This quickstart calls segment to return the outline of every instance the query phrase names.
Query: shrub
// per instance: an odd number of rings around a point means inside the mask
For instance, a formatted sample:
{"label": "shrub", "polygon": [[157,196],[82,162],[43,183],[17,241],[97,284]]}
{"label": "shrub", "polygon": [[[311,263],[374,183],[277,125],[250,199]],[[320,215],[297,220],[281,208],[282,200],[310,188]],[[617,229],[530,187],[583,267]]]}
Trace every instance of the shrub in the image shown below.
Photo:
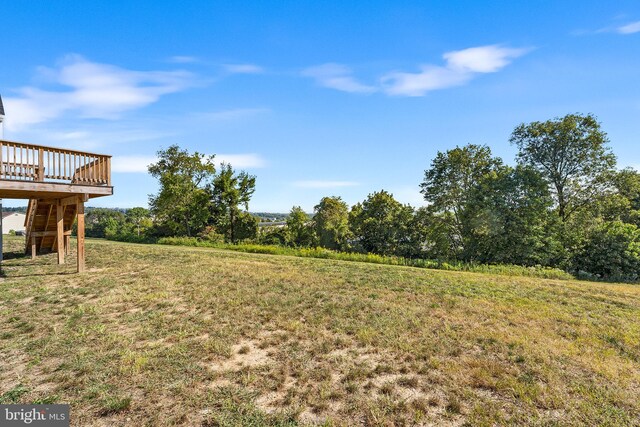
{"label": "shrub", "polygon": [[640,230],[637,226],[619,221],[612,221],[602,223],[594,228],[589,234],[585,242],[574,258],[574,265],[576,269],[606,280],[638,281],[640,277]]}
{"label": "shrub", "polygon": [[478,272],[492,274],[499,274],[515,276],[523,276],[565,280],[572,279],[571,275],[559,269],[539,266],[527,267],[512,265],[495,265],[463,263],[449,263],[425,259],[416,259],[393,256],[387,256],[370,253],[366,254],[350,252],[340,252],[318,247],[312,248],[305,247],[295,248],[272,245],[263,245],[250,243],[242,244],[225,244],[208,242],[198,238],[188,237],[171,237],[158,239],[158,244],[200,247],[211,247],[243,252],[276,255],[284,255],[370,263],[407,266],[422,268],[440,269],[444,270]]}

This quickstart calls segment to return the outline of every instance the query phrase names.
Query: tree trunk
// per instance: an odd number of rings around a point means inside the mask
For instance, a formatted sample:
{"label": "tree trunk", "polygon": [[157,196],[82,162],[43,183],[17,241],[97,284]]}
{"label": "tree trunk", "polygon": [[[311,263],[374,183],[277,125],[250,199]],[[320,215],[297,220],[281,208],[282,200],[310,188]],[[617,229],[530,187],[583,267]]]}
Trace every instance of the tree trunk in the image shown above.
{"label": "tree trunk", "polygon": [[233,209],[231,209],[230,212],[230,232],[231,242],[234,243],[235,243],[235,229],[234,231],[235,225],[235,218]]}
{"label": "tree trunk", "polygon": [[562,186],[557,186],[556,189],[557,189],[558,197],[558,213],[563,223],[566,221],[566,202],[564,194],[564,187]]}

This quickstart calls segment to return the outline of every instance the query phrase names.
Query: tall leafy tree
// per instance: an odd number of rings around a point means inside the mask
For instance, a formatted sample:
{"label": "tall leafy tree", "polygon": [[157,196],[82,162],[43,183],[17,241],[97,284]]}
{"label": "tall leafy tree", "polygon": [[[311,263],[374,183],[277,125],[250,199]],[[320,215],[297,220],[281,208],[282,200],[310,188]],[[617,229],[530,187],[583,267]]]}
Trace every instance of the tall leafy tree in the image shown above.
{"label": "tall leafy tree", "polygon": [[[92,237],[105,238],[108,233],[115,233],[119,225],[125,221],[125,214],[119,210],[104,208],[93,208],[88,210],[85,218],[86,224],[86,228],[85,233],[87,237]],[[76,225],[74,224],[74,234]]]}
{"label": "tall leafy tree", "polygon": [[256,180],[255,176],[250,175],[243,171],[238,173],[234,171],[231,165],[223,163],[209,188],[209,195],[211,199],[212,205],[213,220],[218,228],[223,231],[229,241],[233,243],[237,242],[239,238],[237,232],[242,206],[247,211],[249,202],[255,190],[255,184]]}
{"label": "tall leafy tree", "polygon": [[383,190],[369,195],[366,200],[354,206],[349,215],[349,224],[354,237],[354,243],[361,251],[375,253],[383,255],[403,255],[411,240],[409,227],[413,216],[413,210],[410,206],[402,204],[393,198],[391,194]]}
{"label": "tall leafy tree", "polygon": [[467,246],[463,255],[465,260],[492,263],[496,262],[525,265],[550,264],[558,249],[551,232],[553,217],[549,214],[552,202],[547,183],[538,172],[529,167],[518,166],[514,168],[505,166],[484,176],[473,190],[463,219],[468,231]]}
{"label": "tall leafy tree", "polygon": [[139,207],[134,207],[126,211],[125,216],[127,223],[131,224],[134,233],[139,237],[149,228],[152,226],[152,222],[149,210],[145,208]]}
{"label": "tall leafy tree", "polygon": [[158,161],[148,167],[149,173],[159,181],[160,189],[158,194],[149,196],[149,200],[151,211],[160,227],[166,230],[170,234],[192,236],[197,235],[206,225],[210,215],[209,206],[209,196],[206,189],[212,182],[215,172],[215,167],[213,161],[214,155],[208,156],[196,152],[192,154],[176,145],[172,145],[165,150],[158,151]]}
{"label": "tall leafy tree", "polygon": [[286,221],[286,240],[289,245],[300,247],[304,247],[315,246],[315,235],[308,215],[300,206],[293,206]]}
{"label": "tall leafy tree", "polygon": [[532,166],[540,172],[548,181],[557,206],[557,212],[562,221],[566,222],[572,214],[604,193],[610,186],[610,175],[615,167],[616,159],[608,147],[608,139],[594,115],[569,114],[561,118],[539,122],[523,123],[515,128],[510,138],[510,142],[518,147],[518,160],[520,164]]}
{"label": "tall leafy tree", "polygon": [[452,237],[450,234],[452,230],[450,226],[452,223],[451,213],[437,213],[427,207],[420,207],[416,211],[410,225],[410,238],[412,250],[409,256],[412,257],[448,260],[453,259],[457,256],[451,245]]}
{"label": "tall leafy tree", "polygon": [[323,197],[320,201],[314,208],[313,226],[320,246],[335,250],[346,250],[348,246],[348,241],[350,234],[348,221],[349,219],[349,209],[347,204],[339,197]]}
{"label": "tall leafy tree", "polygon": [[490,148],[483,145],[470,144],[463,147],[457,147],[446,152],[438,152],[429,169],[425,171],[424,179],[420,186],[425,199],[429,204],[429,208],[443,223],[450,241],[451,247],[454,253],[464,250],[466,230],[463,218],[469,199],[471,191],[486,174],[497,169],[502,163],[501,159],[492,156]]}

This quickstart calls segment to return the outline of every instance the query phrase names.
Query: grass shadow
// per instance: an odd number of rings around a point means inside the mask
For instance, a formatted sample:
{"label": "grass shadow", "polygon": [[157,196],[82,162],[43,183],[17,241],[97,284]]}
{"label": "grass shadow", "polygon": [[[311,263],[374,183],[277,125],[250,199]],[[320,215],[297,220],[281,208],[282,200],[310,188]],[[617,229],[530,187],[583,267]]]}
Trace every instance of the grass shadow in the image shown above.
{"label": "grass shadow", "polygon": [[18,259],[26,258],[28,255],[23,251],[14,251],[12,252],[7,252],[3,253],[3,260],[7,260]]}

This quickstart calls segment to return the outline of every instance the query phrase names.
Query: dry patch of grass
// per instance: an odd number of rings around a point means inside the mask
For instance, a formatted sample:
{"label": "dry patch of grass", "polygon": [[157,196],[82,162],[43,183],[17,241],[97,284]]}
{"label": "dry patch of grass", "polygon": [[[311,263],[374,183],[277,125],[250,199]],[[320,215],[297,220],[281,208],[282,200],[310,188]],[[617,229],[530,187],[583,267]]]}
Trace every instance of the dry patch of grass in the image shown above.
{"label": "dry patch of grass", "polygon": [[[0,402],[67,402],[72,404],[73,425],[211,426],[228,425],[581,425],[640,425],[640,286],[551,280],[427,270],[327,260],[269,256],[196,248],[136,245],[89,240],[87,247],[90,271],[82,275],[72,274],[74,265],[57,266],[53,255],[32,260],[15,256],[4,263],[0,291]],[[18,251],[21,241],[12,238],[8,243]]]}

